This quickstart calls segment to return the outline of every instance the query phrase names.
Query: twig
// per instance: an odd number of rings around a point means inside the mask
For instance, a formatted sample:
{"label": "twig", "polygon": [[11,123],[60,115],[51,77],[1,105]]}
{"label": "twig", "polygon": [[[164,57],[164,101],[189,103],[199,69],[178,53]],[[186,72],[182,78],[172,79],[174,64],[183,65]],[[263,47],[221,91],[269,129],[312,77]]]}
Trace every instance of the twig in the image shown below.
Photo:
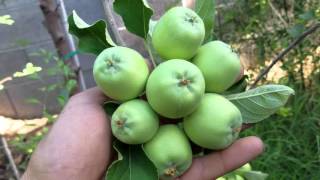
{"label": "twig", "polygon": [[[68,31],[68,17],[65,6],[64,0],[56,0],[59,8],[62,21],[63,29],[64,30],[66,39],[69,45],[70,50],[73,52],[77,51],[76,50],[76,47],[75,42],[71,35]],[[83,90],[87,89],[86,85],[83,71],[80,66],[80,62],[78,54],[76,54],[71,57],[72,59],[71,67],[77,75],[77,80],[79,84],[80,91],[85,91]]]}
{"label": "twig", "polygon": [[[218,2],[215,8],[218,9],[224,9],[233,7],[236,3],[234,2],[223,2],[225,3],[221,3],[219,4]],[[187,7],[193,9],[195,8],[195,3],[196,3],[195,1],[197,0],[182,0],[181,3],[182,1],[182,6],[185,7]]]}
{"label": "twig", "polygon": [[12,170],[14,174],[16,179],[19,180],[20,176],[20,174],[18,170],[16,165],[12,156],[12,154],[8,146],[6,139],[3,137],[1,137],[1,141],[3,145],[5,153],[8,159]]}
{"label": "twig", "polygon": [[11,76],[7,76],[9,77],[6,77],[0,80],[0,84],[4,84],[5,82],[10,81],[13,79]]}
{"label": "twig", "polygon": [[291,50],[300,43],[304,39],[309,35],[316,31],[320,26],[320,23],[317,23],[317,24],[311,27],[300,35],[295,41],[294,41],[285,49],[274,59],[273,59],[271,63],[267,68],[262,71],[252,85],[250,89],[255,88],[257,84],[271,69],[275,64],[279,61]]}
{"label": "twig", "polygon": [[152,53],[149,45],[147,42],[147,40],[144,40],[144,45],[147,50],[150,57],[151,61],[153,67],[151,68],[155,68],[157,66]]}
{"label": "twig", "polygon": [[114,36],[117,44],[123,46],[125,46],[125,43],[120,35],[119,31],[116,24],[114,16],[112,13],[111,7],[112,3],[112,0],[103,0],[104,7],[107,18],[108,23],[110,26],[112,33]]}
{"label": "twig", "polygon": [[285,27],[286,29],[288,27],[288,23],[283,19],[280,13],[274,6],[271,1],[272,0],[268,0],[268,4],[271,8],[272,10],[280,20],[283,24]]}

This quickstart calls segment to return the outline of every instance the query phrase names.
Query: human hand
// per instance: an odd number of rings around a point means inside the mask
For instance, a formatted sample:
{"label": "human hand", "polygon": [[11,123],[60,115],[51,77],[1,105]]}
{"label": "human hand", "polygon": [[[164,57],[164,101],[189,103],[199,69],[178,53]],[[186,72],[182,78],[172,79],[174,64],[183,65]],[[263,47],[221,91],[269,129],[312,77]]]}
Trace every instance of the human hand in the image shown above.
{"label": "human hand", "polygon": [[39,144],[32,156],[27,169],[22,178],[22,180],[90,180],[102,179],[112,157],[111,136],[112,138],[110,124],[108,118],[103,109],[102,105],[107,99],[97,87],[77,94],[71,98],[63,110],[58,119],[50,130],[48,134]]}
{"label": "human hand", "polygon": [[[39,144],[30,161],[27,169],[21,180],[65,180],[94,180],[103,179],[105,171],[112,161],[112,137],[109,119],[102,108],[102,104],[109,99],[97,88],[93,88],[76,95],[72,97],[53,126],[48,134]],[[205,180],[213,179],[241,166],[249,161],[253,159],[263,151],[263,145],[260,139],[256,137],[247,137],[238,140],[228,148],[222,151],[212,153],[208,155],[194,159],[191,167],[184,175],[178,178],[180,180]]]}

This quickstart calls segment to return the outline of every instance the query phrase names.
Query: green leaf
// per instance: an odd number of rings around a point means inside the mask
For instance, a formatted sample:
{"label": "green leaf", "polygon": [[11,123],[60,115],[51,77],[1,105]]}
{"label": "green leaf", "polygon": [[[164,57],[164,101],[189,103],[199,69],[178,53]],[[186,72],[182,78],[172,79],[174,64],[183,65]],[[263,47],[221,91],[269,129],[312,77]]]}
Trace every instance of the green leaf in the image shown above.
{"label": "green leaf", "polygon": [[71,79],[67,81],[66,86],[67,91],[68,89],[69,95],[74,89],[75,87],[76,89],[77,85],[77,81],[73,79]]}
{"label": "green leaf", "polygon": [[4,16],[0,16],[0,24],[11,25],[13,25],[15,21],[12,19],[11,15],[2,15]]}
{"label": "green leaf", "polygon": [[263,180],[267,179],[268,175],[268,174],[260,172],[261,171],[247,171],[249,172],[245,172],[243,176],[244,176],[246,180]]}
{"label": "green leaf", "polygon": [[53,68],[49,68],[45,71],[47,71],[47,75],[49,76],[53,76],[57,74],[57,73],[61,71],[62,70],[56,67],[51,67]]}
{"label": "green leaf", "polygon": [[207,42],[211,40],[212,38],[214,24],[215,16],[215,4],[216,4],[215,0],[197,0],[195,6],[195,10],[197,14],[201,17],[204,23],[205,27],[205,38],[204,42]]}
{"label": "green leaf", "polygon": [[35,66],[31,63],[27,63],[25,68],[21,71],[23,72],[15,72],[13,76],[14,77],[23,77],[28,76],[41,71],[43,69],[40,67]]}
{"label": "green leaf", "polygon": [[242,93],[234,94],[226,96],[227,100],[228,99],[238,107],[241,112],[244,123],[256,123],[265,119],[276,112],[280,108],[285,105],[290,95],[294,94],[294,90],[289,87],[282,85],[264,85],[247,91]]}
{"label": "green leaf", "polygon": [[303,20],[308,21],[313,19],[314,17],[315,19],[315,14],[313,10],[308,10],[310,11],[306,11],[305,13],[299,15],[298,17]]}
{"label": "green leaf", "polygon": [[[43,116],[46,117],[48,119],[48,123],[53,123],[56,119],[57,117],[49,113],[45,110],[44,109]],[[45,130],[43,131],[49,130],[47,128],[42,130]]]}
{"label": "green leaf", "polygon": [[65,77],[67,77],[72,73],[72,69],[70,68],[68,67],[70,66],[64,65],[63,68],[63,72]]}
{"label": "green leaf", "polygon": [[36,73],[26,76],[30,79],[35,80],[41,80],[41,79],[38,73]]}
{"label": "green leaf", "polygon": [[86,53],[91,53],[97,55],[102,51],[107,48],[114,46],[116,46],[114,42],[112,40],[107,29],[107,25],[106,25],[105,21],[101,20],[97,21],[93,25],[89,25],[80,18],[74,10],[71,15],[68,18],[69,28],[69,32],[75,36],[79,39],[79,50]]}
{"label": "green leaf", "polygon": [[291,37],[296,38],[303,33],[305,29],[304,25],[300,24],[297,24],[295,25],[287,30],[287,31]]}
{"label": "green leaf", "polygon": [[143,150],[142,145],[130,145],[124,144],[116,140],[113,146],[116,151],[117,151],[118,155],[118,160],[114,161],[109,168],[106,176],[106,180],[158,180],[158,175],[157,170],[153,163],[148,159]]}
{"label": "green leaf", "polygon": [[105,102],[103,106],[104,109],[107,115],[109,115],[111,117],[114,112],[120,105],[120,103],[113,101],[107,101],[109,102]]}
{"label": "green leaf", "polygon": [[57,100],[59,104],[59,105],[63,107],[67,102],[69,99],[69,93],[67,89],[62,89],[59,94]]}
{"label": "green leaf", "polygon": [[31,41],[27,39],[19,39],[15,41],[15,44],[18,46],[22,47],[26,47],[31,44]]}
{"label": "green leaf", "polygon": [[38,99],[34,98],[29,98],[25,100],[27,102],[25,103],[34,104],[41,104],[41,103]]}
{"label": "green leaf", "polygon": [[127,30],[134,34],[143,38],[146,39],[148,34],[149,28],[149,22],[153,13],[153,11],[148,4],[146,0],[115,0],[113,4],[114,11],[118,13],[122,18]]}
{"label": "green leaf", "polygon": [[58,85],[56,84],[52,84],[47,87],[47,91],[50,92],[56,89]]}
{"label": "green leaf", "polygon": [[243,92],[245,91],[248,84],[248,78],[250,78],[246,75],[244,76],[236,83],[226,90],[223,94],[227,95],[229,94],[233,94]]}

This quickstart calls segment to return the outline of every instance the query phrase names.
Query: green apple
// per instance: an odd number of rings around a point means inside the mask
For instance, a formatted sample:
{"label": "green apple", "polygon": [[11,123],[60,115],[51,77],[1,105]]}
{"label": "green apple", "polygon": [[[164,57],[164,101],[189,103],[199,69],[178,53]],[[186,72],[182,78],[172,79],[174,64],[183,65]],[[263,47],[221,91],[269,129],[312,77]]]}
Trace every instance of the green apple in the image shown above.
{"label": "green apple", "polygon": [[222,96],[217,94],[209,93],[205,94],[199,106],[193,113],[188,116],[184,118],[184,129],[188,137],[196,144],[202,147],[216,150],[225,148],[232,144],[237,137],[241,129],[242,121],[241,114],[237,107],[228,100]]}
{"label": "green apple", "polygon": [[161,115],[168,118],[180,118],[185,116],[193,112],[196,108],[200,102],[205,90],[205,82],[200,70],[193,64],[189,62],[184,60],[175,59],[168,61],[164,62],[157,66],[150,75],[146,87],[146,95],[149,103],[154,110]]}
{"label": "green apple", "polygon": [[236,174],[232,174],[230,175],[226,175],[223,177],[227,180],[246,180],[241,176]]}
{"label": "green apple", "polygon": [[245,180],[242,176],[238,175],[233,176],[226,179],[228,180]]}
{"label": "green apple", "polygon": [[192,152],[191,147],[187,138],[181,129],[180,129],[175,125],[171,124],[169,125],[164,125],[160,127],[156,135],[152,139],[152,140],[143,145],[144,150],[149,159],[154,163],[158,171],[159,175],[161,179],[174,179],[184,173],[190,166],[192,162]]}
{"label": "green apple", "polygon": [[215,93],[221,93],[226,90],[234,84],[238,78],[241,72],[241,65],[239,57],[232,49],[229,45],[221,41],[212,41],[199,48],[199,49],[196,55],[193,59],[193,63],[201,70],[204,76],[206,84],[206,92]]}
{"label": "green apple", "polygon": [[225,180],[227,179],[223,177],[219,177],[215,180]]}
{"label": "green apple", "polygon": [[166,60],[171,59],[184,59],[188,60],[194,56],[201,45],[204,39],[205,33],[205,29],[204,24],[202,20],[195,12],[190,9],[183,7],[174,7],[167,11],[160,19],[154,28],[152,35],[152,43],[154,48],[161,57]]}
{"label": "green apple", "polygon": [[147,65],[143,57],[139,53],[132,49],[124,47],[117,46],[117,47],[108,48],[100,53],[96,59],[94,64],[93,71],[94,79],[98,86],[106,95],[115,100],[122,101],[133,99],[140,95],[143,91],[149,74],[149,70]]}
{"label": "green apple", "polygon": [[242,176],[247,172],[251,171],[252,169],[250,164],[248,163],[246,163],[246,164],[239,168],[234,171],[234,173]]}
{"label": "green apple", "polygon": [[111,127],[113,135],[119,140],[124,143],[129,144],[141,144],[146,142],[150,140],[156,133],[158,129],[159,125],[159,120],[157,115],[146,101],[138,99],[134,99],[136,100],[131,100],[124,103],[120,105],[112,115],[111,123]]}

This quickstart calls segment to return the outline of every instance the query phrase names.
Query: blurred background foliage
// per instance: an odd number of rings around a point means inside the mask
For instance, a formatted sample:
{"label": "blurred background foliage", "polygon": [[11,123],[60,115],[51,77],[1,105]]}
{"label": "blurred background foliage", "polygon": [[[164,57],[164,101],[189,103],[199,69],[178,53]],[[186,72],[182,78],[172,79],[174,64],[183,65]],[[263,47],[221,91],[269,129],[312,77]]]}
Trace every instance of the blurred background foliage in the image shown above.
{"label": "blurred background foliage", "polygon": [[[294,49],[289,52],[282,61],[275,66],[261,83],[264,84],[274,82],[290,86],[296,91],[296,95],[292,97],[286,107],[280,109],[277,113],[266,120],[243,132],[241,136],[255,135],[260,136],[265,144],[265,153],[251,163],[253,167],[269,174],[269,179],[309,179],[315,180],[320,179],[320,89],[320,38],[318,30],[307,38]],[[215,26],[215,38],[231,43],[239,52],[247,70],[246,74],[249,75],[251,82],[255,79],[257,73],[266,67],[270,61],[308,28],[318,23],[320,19],[320,1],[316,0],[259,0],[255,1],[251,0],[239,0],[235,1],[226,1],[217,6],[217,14]]]}

